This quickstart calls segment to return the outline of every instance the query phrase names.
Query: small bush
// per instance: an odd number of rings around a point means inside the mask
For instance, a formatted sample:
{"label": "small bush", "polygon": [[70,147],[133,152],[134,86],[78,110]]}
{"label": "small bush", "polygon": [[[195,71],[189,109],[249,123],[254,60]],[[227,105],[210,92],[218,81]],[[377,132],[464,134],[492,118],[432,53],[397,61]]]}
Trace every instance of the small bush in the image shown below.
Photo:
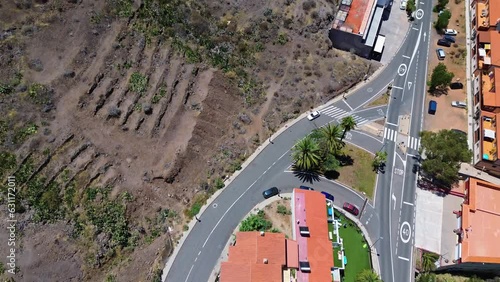
{"label": "small bush", "polygon": [[308,1],[303,2],[303,6],[302,4],[303,10],[307,12],[316,7],[316,5],[315,1],[311,0],[306,0]]}
{"label": "small bush", "polygon": [[224,180],[223,182],[222,178],[218,177],[215,179],[214,186],[217,190],[221,189],[225,187]]}
{"label": "small bush", "polygon": [[285,207],[287,206],[282,205],[278,205],[277,208],[277,212],[278,214],[287,215],[291,214],[291,212]]}
{"label": "small bush", "polygon": [[132,91],[142,95],[143,94],[145,93],[147,89],[148,79],[146,76],[141,74],[137,72],[134,72],[131,76],[129,82],[129,89]]}

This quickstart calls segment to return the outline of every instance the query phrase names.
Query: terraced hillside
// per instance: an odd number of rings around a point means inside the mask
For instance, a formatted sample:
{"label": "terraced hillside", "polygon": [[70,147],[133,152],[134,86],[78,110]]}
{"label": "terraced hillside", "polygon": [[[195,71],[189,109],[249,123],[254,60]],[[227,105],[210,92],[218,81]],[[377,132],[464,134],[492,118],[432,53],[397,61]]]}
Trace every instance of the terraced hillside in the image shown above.
{"label": "terraced hillside", "polygon": [[[282,123],[346,90],[378,66],[330,48],[325,32],[333,9],[329,2],[293,1],[228,1],[220,4],[215,1],[133,0],[17,0],[0,2],[0,176],[2,180],[1,217],[7,218],[7,176],[14,176],[16,185],[17,253],[16,276],[3,272],[1,278],[13,277],[16,281],[157,281],[165,261],[189,220],[214,191],[223,187],[223,179],[238,169],[246,157]],[[0,240],[6,241],[9,233],[0,231]],[[0,253],[7,253],[7,244],[0,244]],[[1,230],[6,230],[7,222],[1,221]],[[9,269],[2,260],[3,270]]]}

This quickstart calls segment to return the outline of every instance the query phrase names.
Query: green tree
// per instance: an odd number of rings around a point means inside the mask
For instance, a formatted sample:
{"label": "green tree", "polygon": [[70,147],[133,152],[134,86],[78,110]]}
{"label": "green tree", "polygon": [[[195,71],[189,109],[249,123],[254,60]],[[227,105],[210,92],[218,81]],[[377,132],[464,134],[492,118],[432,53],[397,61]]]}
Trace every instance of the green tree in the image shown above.
{"label": "green tree", "polygon": [[437,281],[436,276],[437,275],[433,273],[429,273],[427,272],[425,273],[421,273],[417,276],[416,281],[417,282],[435,282]]}
{"label": "green tree", "polygon": [[379,151],[377,152],[376,153],[374,159],[372,163],[372,168],[373,166],[374,171],[378,171],[384,166],[386,161],[387,161],[387,152],[383,151]]}
{"label": "green tree", "polygon": [[468,149],[467,136],[450,130],[443,130],[436,132],[424,131],[420,133],[421,139],[420,153],[426,156],[422,162],[422,170],[430,177],[436,180],[446,187],[450,187],[459,180],[458,172],[460,167],[460,162],[470,162],[473,153]]}
{"label": "green tree", "polygon": [[448,86],[451,82],[454,76],[454,74],[450,72],[448,72],[446,65],[442,63],[439,63],[433,70],[433,72],[431,76],[430,87],[430,91],[432,92],[438,89],[442,89],[448,87]]}
{"label": "green tree", "polygon": [[241,222],[241,225],[239,230],[243,232],[248,231],[264,231],[268,230],[272,227],[272,223],[264,218],[264,212],[260,210],[257,214],[253,214],[251,215]]}
{"label": "green tree", "polygon": [[324,155],[329,154],[337,154],[341,150],[345,143],[341,141],[342,135],[342,129],[339,125],[335,125],[330,123],[325,126],[314,130],[311,137],[317,140],[322,150]]}
{"label": "green tree", "polygon": [[446,6],[448,4],[449,0],[438,0],[438,4],[434,7],[433,11],[435,12],[439,12],[443,10]]}
{"label": "green tree", "polygon": [[449,22],[449,20],[451,17],[451,12],[448,10],[444,10],[438,17],[437,21],[435,22],[434,26],[439,33],[441,33],[443,29],[444,29],[448,26]]}
{"label": "green tree", "polygon": [[308,135],[297,142],[292,149],[292,158],[294,161],[297,168],[301,170],[308,171],[314,170],[319,168],[321,163],[321,151],[318,144],[316,140],[315,140]]}
{"label": "green tree", "polygon": [[378,275],[370,269],[365,269],[356,276],[355,281],[358,282],[382,282],[382,281]]}
{"label": "green tree", "polygon": [[436,268],[435,264],[438,259],[439,259],[439,255],[431,252],[424,252],[422,256],[422,261],[421,265],[422,271],[427,272],[434,270]]}
{"label": "green tree", "polygon": [[357,124],[355,120],[352,116],[347,116],[342,119],[340,124],[343,129],[343,133],[341,138],[341,142],[344,139],[347,132],[355,128]]}
{"label": "green tree", "polygon": [[407,1],[406,10],[406,11],[409,18],[416,9],[415,0],[409,0]]}

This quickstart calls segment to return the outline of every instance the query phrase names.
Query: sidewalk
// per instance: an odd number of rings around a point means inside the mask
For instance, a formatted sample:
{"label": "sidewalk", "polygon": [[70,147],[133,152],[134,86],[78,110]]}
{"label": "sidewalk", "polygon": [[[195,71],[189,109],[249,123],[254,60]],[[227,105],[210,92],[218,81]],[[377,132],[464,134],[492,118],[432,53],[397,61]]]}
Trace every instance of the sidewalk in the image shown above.
{"label": "sidewalk", "polygon": [[488,174],[488,173],[482,171],[477,169],[470,164],[468,163],[462,163],[459,172],[461,174],[477,178],[497,185],[500,185],[500,179]]}

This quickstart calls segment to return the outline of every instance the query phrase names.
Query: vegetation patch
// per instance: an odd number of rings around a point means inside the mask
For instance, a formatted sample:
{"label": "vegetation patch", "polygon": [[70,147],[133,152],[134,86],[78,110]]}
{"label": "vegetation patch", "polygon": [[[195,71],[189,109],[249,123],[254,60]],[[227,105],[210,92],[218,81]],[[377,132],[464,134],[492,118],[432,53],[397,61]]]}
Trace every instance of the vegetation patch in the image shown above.
{"label": "vegetation patch", "polygon": [[376,178],[376,173],[373,169],[373,162],[374,156],[370,153],[353,145],[347,144],[343,151],[347,159],[353,160],[351,162],[347,162],[338,169],[339,176],[338,177],[338,181],[358,191],[363,192],[371,199],[373,196]]}
{"label": "vegetation patch", "polygon": [[129,82],[129,89],[134,92],[139,94],[142,95],[147,91],[148,82],[148,78],[144,75],[138,72],[134,72],[131,76]]}

